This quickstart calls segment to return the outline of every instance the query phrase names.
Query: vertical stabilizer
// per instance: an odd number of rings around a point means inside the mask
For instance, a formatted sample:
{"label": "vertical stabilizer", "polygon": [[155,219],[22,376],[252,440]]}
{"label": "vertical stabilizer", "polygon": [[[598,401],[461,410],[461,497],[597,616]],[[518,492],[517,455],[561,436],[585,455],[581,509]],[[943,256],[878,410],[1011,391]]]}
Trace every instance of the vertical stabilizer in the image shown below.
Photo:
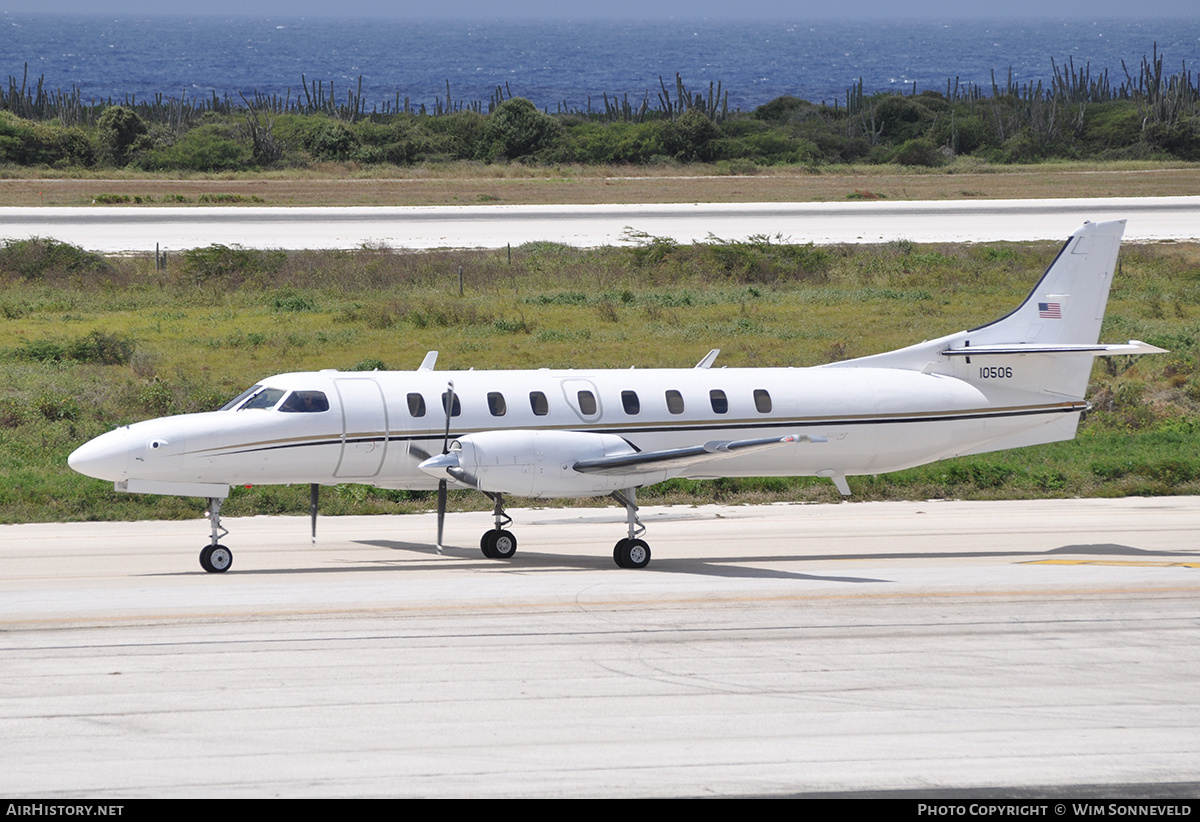
{"label": "vertical stabilizer", "polygon": [[1044,345],[1063,344],[1097,344],[1126,220],[1098,223],[1086,223],[1074,232],[1025,301],[1007,316],[969,332],[970,345],[987,345],[1025,343]]}
{"label": "vertical stabilizer", "polygon": [[[1014,390],[1079,398],[1085,393],[1093,357],[1103,355],[1114,347],[1097,345],[1125,224],[1125,220],[1085,224],[1072,234],[1031,292],[1017,308],[1000,319],[968,331],[963,331],[890,352],[829,364],[828,368],[897,368],[956,377],[989,389]],[[1136,351],[1148,353],[1153,347],[1141,345]]]}

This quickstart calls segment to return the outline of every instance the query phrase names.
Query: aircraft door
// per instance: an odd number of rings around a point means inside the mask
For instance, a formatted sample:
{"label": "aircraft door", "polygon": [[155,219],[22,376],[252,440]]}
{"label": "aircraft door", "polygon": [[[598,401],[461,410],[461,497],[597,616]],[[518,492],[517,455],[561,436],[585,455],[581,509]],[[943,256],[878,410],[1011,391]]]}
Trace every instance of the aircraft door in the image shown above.
{"label": "aircraft door", "polygon": [[338,465],[334,472],[334,477],[349,479],[365,479],[377,476],[381,470],[388,446],[388,422],[386,405],[380,386],[373,378],[335,379],[334,383],[340,400],[342,419],[342,450]]}
{"label": "aircraft door", "polygon": [[562,379],[561,386],[564,397],[568,405],[583,422],[596,422],[601,418],[603,411],[598,390],[592,380],[577,378]]}

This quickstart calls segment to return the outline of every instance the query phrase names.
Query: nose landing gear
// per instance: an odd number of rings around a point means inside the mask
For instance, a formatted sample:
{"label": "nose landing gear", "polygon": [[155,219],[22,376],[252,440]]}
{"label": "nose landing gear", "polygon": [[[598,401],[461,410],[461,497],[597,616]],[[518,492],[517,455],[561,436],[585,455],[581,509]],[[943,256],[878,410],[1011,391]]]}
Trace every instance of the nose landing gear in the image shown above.
{"label": "nose landing gear", "polygon": [[201,567],[208,573],[223,573],[231,567],[233,559],[232,551],[219,543],[219,539],[229,532],[220,525],[220,511],[223,500],[219,498],[208,498],[209,510],[205,513],[211,523],[211,543],[200,552],[199,559]]}

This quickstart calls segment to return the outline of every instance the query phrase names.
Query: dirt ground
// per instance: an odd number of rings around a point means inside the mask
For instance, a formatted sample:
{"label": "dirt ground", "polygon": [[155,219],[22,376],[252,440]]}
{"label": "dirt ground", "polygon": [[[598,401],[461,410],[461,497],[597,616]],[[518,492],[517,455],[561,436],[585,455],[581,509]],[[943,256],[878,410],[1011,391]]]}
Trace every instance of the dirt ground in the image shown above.
{"label": "dirt ground", "polygon": [[0,206],[82,206],[129,197],[127,206],[152,205],[391,206],[507,204],[587,204],[653,202],[751,202],[844,201],[858,199],[912,200],[1175,196],[1200,194],[1200,165],[1127,169],[1036,167],[1013,169],[989,167],[981,171],[906,172],[891,168],[813,173],[804,169],[770,170],[750,176],[690,176],[687,169],[530,169],[519,167],[456,168],[444,177],[429,169],[404,170],[393,177],[364,176],[354,169],[326,169],[287,176],[276,174],[174,178],[147,175],[113,178],[0,178]]}

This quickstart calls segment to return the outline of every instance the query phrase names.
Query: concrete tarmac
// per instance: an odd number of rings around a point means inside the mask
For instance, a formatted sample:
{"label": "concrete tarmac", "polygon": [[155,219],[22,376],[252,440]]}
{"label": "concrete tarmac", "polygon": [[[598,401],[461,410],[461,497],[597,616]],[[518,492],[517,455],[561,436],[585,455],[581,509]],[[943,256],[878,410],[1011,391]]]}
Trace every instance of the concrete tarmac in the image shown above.
{"label": "concrete tarmac", "polygon": [[220,244],[291,249],[356,248],[368,243],[408,249],[516,247],[528,242],[548,241],[583,247],[618,245],[629,241],[629,230],[692,244],[714,236],[739,241],[753,235],[781,236],[794,243],[878,243],[904,239],[920,242],[971,242],[1063,240],[1085,221],[1128,219],[1125,242],[1200,240],[1200,197],[1176,197],[1003,200],[639,204],[593,205],[389,207],[8,207],[0,208],[0,237],[50,237],[103,253],[148,252],[159,246],[174,251]]}
{"label": "concrete tarmac", "polygon": [[323,518],[315,547],[305,518],[227,519],[234,566],[224,575],[202,573],[195,555],[208,538],[205,521],[0,525],[0,794],[47,799],[212,796],[715,796],[879,792],[910,796],[974,790],[992,797],[1032,792],[1101,795],[1195,796],[1200,765],[1200,498],[643,508],[654,559],[644,571],[618,569],[611,548],[625,530],[623,509],[611,508],[512,510],[520,549],[511,561],[486,560],[476,546],[489,514],[451,514],[443,556],[433,549],[434,516]]}

